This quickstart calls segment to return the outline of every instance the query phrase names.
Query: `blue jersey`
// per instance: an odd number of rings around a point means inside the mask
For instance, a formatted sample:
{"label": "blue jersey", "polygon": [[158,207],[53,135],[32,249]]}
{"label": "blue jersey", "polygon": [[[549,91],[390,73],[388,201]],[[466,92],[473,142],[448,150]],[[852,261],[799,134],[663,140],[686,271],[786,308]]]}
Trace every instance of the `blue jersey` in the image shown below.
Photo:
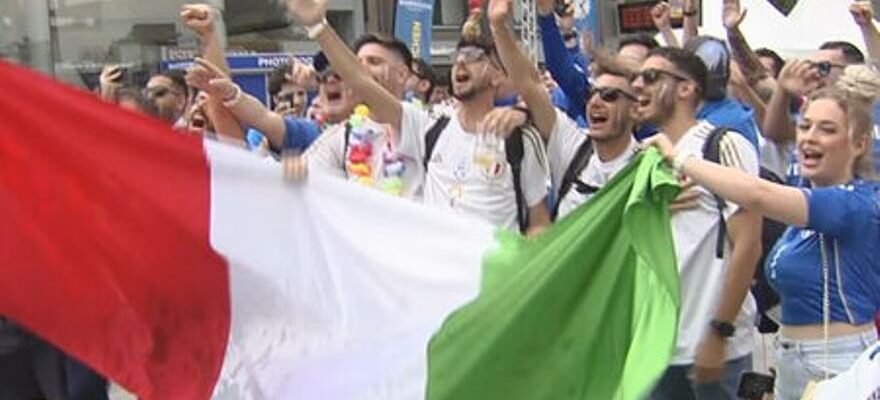
{"label": "blue jersey", "polygon": [[844,322],[859,325],[872,322],[880,307],[880,209],[876,185],[856,179],[852,184],[825,188],[803,189],[808,201],[808,222],[806,228],[790,227],[779,240],[767,258],[765,270],[768,280],[780,296],[782,308],[782,323],[788,325],[820,324],[823,320],[823,259],[820,248],[820,234],[825,236],[825,250],[829,274],[830,317],[832,322]]}
{"label": "blue jersey", "polygon": [[[310,145],[320,134],[320,129],[316,122],[310,119],[289,117],[284,117],[285,127],[284,143],[281,149],[277,149],[266,146],[276,153],[281,151],[292,150],[296,152],[304,152]],[[251,150],[262,148],[266,140],[264,135],[260,132],[254,129],[249,129],[246,135],[246,142]]]}

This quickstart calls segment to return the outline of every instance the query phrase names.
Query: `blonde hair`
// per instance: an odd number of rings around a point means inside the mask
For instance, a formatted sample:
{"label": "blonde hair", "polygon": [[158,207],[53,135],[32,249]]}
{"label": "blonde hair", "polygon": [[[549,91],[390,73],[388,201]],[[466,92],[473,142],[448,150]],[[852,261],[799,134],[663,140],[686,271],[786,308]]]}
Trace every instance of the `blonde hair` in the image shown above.
{"label": "blonde hair", "polygon": [[856,142],[864,140],[868,143],[864,153],[855,160],[853,175],[863,178],[870,179],[875,176],[872,153],[872,147],[874,123],[873,116],[873,104],[880,96],[880,75],[872,68],[865,65],[851,65],[846,68],[834,87],[823,88],[810,95],[804,110],[814,101],[822,99],[828,99],[834,101],[845,113],[849,130],[850,140]]}

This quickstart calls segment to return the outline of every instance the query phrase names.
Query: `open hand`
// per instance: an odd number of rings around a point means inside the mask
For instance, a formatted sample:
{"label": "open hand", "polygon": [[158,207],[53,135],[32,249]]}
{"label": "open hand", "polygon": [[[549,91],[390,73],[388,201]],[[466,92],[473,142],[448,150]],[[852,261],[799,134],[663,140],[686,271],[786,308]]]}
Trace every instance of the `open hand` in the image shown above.
{"label": "open hand", "polygon": [[748,10],[742,10],[740,4],[740,0],[723,0],[722,11],[722,19],[724,27],[729,30],[737,29],[745,17]]}
{"label": "open hand", "polygon": [[238,86],[218,67],[206,60],[201,58],[196,58],[195,64],[187,70],[186,78],[187,84],[200,90],[204,91],[211,96],[222,101],[227,101],[233,98],[239,90]]}
{"label": "open hand", "polygon": [[849,10],[856,24],[861,27],[867,27],[873,24],[873,9],[870,1],[855,1],[850,6]]}
{"label": "open hand", "polygon": [[797,96],[803,96],[808,94],[819,87],[821,82],[821,78],[816,70],[809,61],[794,59],[786,63],[780,72],[778,80],[779,87],[791,94]]}
{"label": "open hand", "polygon": [[494,26],[502,26],[510,20],[513,10],[512,0],[490,0],[488,7],[488,16],[490,23]]}
{"label": "open hand", "polygon": [[654,6],[651,10],[651,17],[655,26],[658,30],[671,29],[671,22],[670,17],[671,9],[669,4],[665,1],[661,1]]}

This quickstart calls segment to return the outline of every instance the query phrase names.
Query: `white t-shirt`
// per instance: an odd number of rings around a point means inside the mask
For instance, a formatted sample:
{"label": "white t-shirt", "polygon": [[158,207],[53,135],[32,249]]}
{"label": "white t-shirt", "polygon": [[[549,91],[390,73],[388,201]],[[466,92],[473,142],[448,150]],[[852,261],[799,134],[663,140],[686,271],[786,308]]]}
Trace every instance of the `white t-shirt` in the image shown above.
{"label": "white t-shirt", "polygon": [[[547,151],[553,187],[557,190],[560,188],[562,180],[577,151],[588,136],[587,131],[580,129],[574,121],[563,113],[557,110],[557,117],[553,132],[547,145]],[[578,179],[585,184],[597,188],[601,188],[618,172],[630,162],[632,158],[638,151],[638,142],[630,136],[631,140],[628,147],[617,157],[606,162],[601,161],[595,153],[592,154],[586,166],[581,172]],[[580,193],[573,186],[560,201],[557,218],[563,217],[590,199],[594,193]]]}
{"label": "white t-shirt", "polygon": [[[351,149],[351,141],[347,152],[345,144],[346,123],[340,123],[329,127],[310,145],[305,154],[310,172],[314,171],[340,177],[357,182],[359,178],[350,172],[348,160]],[[376,123],[366,118],[363,127],[373,130],[369,141],[372,145],[372,151],[368,163],[372,168],[373,187],[381,189],[385,180],[383,156],[385,149],[391,146],[392,151],[396,150],[389,141],[389,126]],[[406,156],[397,151],[397,156],[401,158],[405,169],[402,177],[404,184],[402,197],[420,199],[423,177],[423,167],[421,161]]]}
{"label": "white t-shirt", "polygon": [[[432,206],[443,207],[486,220],[498,227],[518,230],[517,209],[511,168],[506,159],[504,141],[493,135],[480,135],[464,131],[455,112],[435,144],[424,182],[424,202]],[[523,195],[529,207],[539,204],[547,195],[546,185],[547,175],[545,150],[540,138],[534,131],[523,135],[524,153],[521,168],[521,183]],[[425,134],[435,122],[427,113],[408,104],[403,104],[400,152],[417,160],[423,160],[425,153]]]}
{"label": "white t-shirt", "polygon": [[[712,194],[702,186],[697,186],[701,193],[697,207],[672,213],[671,223],[679,268],[682,302],[676,351],[671,364],[676,365],[692,364],[699,346],[709,327],[709,322],[715,315],[723,289],[731,252],[729,241],[725,244],[724,259],[716,259],[716,243],[719,226],[717,204]],[[754,148],[742,135],[731,131],[725,134],[720,143],[721,164],[740,169],[752,175],[758,176],[758,157]],[[728,341],[726,360],[730,360],[750,354],[754,348],[753,333],[756,316],[756,303],[749,292],[734,323],[736,335]],[[701,121],[684,135],[675,146],[678,154],[691,154],[702,159],[702,146],[715,126],[705,121]],[[726,200],[725,220],[729,220],[741,207]]]}

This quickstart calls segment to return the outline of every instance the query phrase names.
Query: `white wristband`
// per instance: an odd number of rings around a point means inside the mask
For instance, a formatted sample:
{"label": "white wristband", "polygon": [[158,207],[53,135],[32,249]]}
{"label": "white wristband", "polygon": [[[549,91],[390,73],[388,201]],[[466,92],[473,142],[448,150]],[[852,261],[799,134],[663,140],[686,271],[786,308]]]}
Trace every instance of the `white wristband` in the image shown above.
{"label": "white wristband", "polygon": [[229,99],[223,99],[223,105],[228,108],[236,106],[240,101],[242,97],[242,90],[238,85],[234,85],[235,90],[235,94]]}
{"label": "white wristband", "polygon": [[681,174],[684,163],[687,159],[693,156],[693,154],[682,152],[678,152],[672,161],[672,168],[677,174]]}
{"label": "white wristband", "polygon": [[327,21],[325,17],[322,21],[316,24],[306,27],[307,37],[313,40],[317,38],[323,31],[327,25]]}

